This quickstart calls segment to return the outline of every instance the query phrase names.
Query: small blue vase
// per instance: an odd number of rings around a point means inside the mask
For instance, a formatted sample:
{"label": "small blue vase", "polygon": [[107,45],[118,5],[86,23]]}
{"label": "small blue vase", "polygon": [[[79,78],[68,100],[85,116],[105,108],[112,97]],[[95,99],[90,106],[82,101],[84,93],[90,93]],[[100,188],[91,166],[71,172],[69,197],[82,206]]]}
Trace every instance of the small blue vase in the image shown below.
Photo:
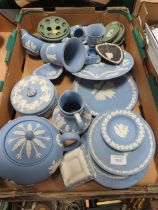
{"label": "small blue vase", "polygon": [[67,39],[63,42],[58,44],[51,44],[47,46],[45,44],[41,50],[41,56],[44,61],[55,64],[61,66],[62,66],[68,71],[72,73],[74,73],[80,71],[85,63],[86,59],[86,50],[82,42],[77,38],[69,38],[71,39]]}

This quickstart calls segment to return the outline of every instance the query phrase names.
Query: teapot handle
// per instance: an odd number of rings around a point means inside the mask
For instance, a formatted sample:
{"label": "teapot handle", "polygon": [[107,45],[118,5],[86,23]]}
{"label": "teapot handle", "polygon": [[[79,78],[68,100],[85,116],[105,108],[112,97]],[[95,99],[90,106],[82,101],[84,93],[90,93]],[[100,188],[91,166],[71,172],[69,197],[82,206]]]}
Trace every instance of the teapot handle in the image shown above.
{"label": "teapot handle", "polygon": [[81,144],[81,140],[80,136],[76,133],[72,132],[67,132],[63,134],[62,134],[60,138],[61,141],[63,145],[65,144],[63,143],[67,140],[74,140],[74,143],[70,145],[67,146],[62,146],[64,147],[64,151],[66,152],[74,149],[80,145]]}

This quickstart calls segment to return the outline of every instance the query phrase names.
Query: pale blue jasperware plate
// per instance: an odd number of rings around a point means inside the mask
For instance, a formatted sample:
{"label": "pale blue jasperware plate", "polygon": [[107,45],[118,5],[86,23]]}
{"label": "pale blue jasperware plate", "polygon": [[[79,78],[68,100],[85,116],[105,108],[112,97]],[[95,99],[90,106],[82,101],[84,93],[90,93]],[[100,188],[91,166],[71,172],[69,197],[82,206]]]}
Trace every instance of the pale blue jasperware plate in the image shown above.
{"label": "pale blue jasperware plate", "polygon": [[[104,115],[95,119],[92,124],[89,130],[88,137],[88,146],[90,153],[91,154],[93,158],[101,168],[108,172],[116,175],[127,176],[136,174],[143,170],[148,166],[152,159],[154,155],[155,151],[155,139],[152,131],[148,124],[141,118],[142,123],[144,124],[145,132],[144,138],[141,145],[136,149],[134,151],[126,152],[119,152],[113,149],[106,144],[102,137],[101,132],[101,126],[106,116],[106,114],[104,114]],[[130,116],[131,111],[128,111]]]}
{"label": "pale blue jasperware plate", "polygon": [[[96,176],[95,177],[95,181],[102,185],[103,186],[114,189],[123,189],[131,187],[136,184],[144,177],[147,170],[147,168],[146,168],[142,171],[137,174],[129,176],[120,176],[111,174],[107,172],[98,166],[89,153],[89,151],[87,151],[88,156],[94,168]],[[88,132],[87,132],[81,136],[82,143],[85,147],[87,150],[87,138]]]}
{"label": "pale blue jasperware plate", "polygon": [[125,51],[124,52],[124,58],[121,64],[119,65],[114,65],[106,63],[101,62],[97,64],[87,65],[84,66],[82,70],[76,73],[73,73],[73,75],[77,77],[82,78],[89,80],[106,80],[116,78],[121,76],[125,74],[131,70],[134,64],[134,62],[133,58],[131,54]]}
{"label": "pale blue jasperware plate", "polygon": [[82,79],[75,80],[74,85],[74,90],[80,93],[80,94],[84,100],[84,101],[89,107],[90,108],[93,115],[96,116],[96,115],[111,111],[118,109],[126,109],[131,110],[136,105],[138,98],[138,90],[135,82],[132,77],[133,76],[122,76],[122,77],[108,81],[89,81]]}

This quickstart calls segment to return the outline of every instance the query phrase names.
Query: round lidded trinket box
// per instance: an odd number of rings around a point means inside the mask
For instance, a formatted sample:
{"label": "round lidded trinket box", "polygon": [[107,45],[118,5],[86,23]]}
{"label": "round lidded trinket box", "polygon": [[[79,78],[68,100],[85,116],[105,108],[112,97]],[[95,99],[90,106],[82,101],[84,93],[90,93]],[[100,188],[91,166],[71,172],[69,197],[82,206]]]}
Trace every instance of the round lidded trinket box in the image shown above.
{"label": "round lidded trinket box", "polygon": [[39,76],[36,75],[32,76],[28,76],[21,80],[16,84],[12,90],[11,95],[11,103],[15,110],[18,112],[22,115],[36,115],[40,116],[49,117],[52,112],[52,111],[56,105],[57,101],[57,92],[55,86],[46,78],[42,76]]}
{"label": "round lidded trinket box", "polygon": [[[102,135],[102,125],[104,128],[104,125],[107,114],[105,114],[96,118],[93,122],[89,130],[88,135],[88,149],[94,161],[98,164],[100,168],[112,174],[122,176],[128,176],[137,174],[147,168],[153,158],[155,151],[156,144],[154,135],[150,127],[147,123],[143,118],[139,116],[139,118],[144,127],[145,131],[144,137],[142,142],[137,149],[132,150],[128,152],[118,151],[112,148],[106,142]],[[139,126],[135,126],[135,123],[129,118],[124,118],[125,114],[123,118],[117,117],[119,118],[112,118],[115,119],[108,124],[108,134],[112,134],[112,130],[118,134],[123,136],[126,135],[131,139],[126,139],[131,145],[131,140],[134,139],[130,131],[132,128],[135,129],[134,135],[136,139],[135,144],[138,139],[139,134],[143,134],[143,132],[139,130],[140,128]],[[118,111],[108,113],[108,115],[112,114],[126,112],[123,110],[116,110]],[[118,123],[117,128],[116,126],[117,122],[126,123],[126,128]],[[126,111],[127,117],[134,113],[131,111]],[[115,139],[116,141],[112,143],[120,144],[120,138]],[[130,145],[126,143],[125,148]],[[136,118],[134,119],[138,122]],[[114,129],[111,128],[114,127]],[[129,135],[128,131],[129,129]],[[122,141],[123,143],[123,138]]]}
{"label": "round lidded trinket box", "polygon": [[[57,129],[45,119],[40,117],[34,116],[24,116],[13,120],[8,123],[1,129],[0,134],[1,139],[0,144],[0,176],[6,179],[11,180],[18,184],[33,184],[40,181],[45,179],[52,175],[56,170],[62,158],[64,151],[68,151],[77,147],[80,143],[80,137],[76,133],[72,133],[68,132],[60,135]],[[74,142],[73,144],[65,147],[63,143],[68,139],[72,139]]]}

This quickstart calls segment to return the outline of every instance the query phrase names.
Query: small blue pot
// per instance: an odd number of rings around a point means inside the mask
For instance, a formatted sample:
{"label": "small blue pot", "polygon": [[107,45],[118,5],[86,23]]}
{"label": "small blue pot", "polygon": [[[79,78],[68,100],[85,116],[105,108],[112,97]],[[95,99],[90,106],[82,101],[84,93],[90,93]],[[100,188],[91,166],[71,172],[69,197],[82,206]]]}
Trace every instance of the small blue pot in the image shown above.
{"label": "small blue pot", "polygon": [[71,34],[70,32],[71,37],[75,37],[79,39],[85,44],[87,41],[87,37],[86,33],[84,29],[85,28],[79,25],[74,25],[76,26],[72,26],[71,29]]}
{"label": "small blue pot", "polygon": [[46,43],[42,41],[36,37],[28,33],[26,30],[22,29],[21,28],[22,40],[22,45],[26,52],[27,53],[33,56],[38,57],[40,54],[41,47],[44,46],[42,45]]}
{"label": "small blue pot", "polygon": [[85,64],[87,65],[96,64],[101,62],[101,58],[97,53],[95,49],[96,48],[89,48],[88,44],[87,46],[86,44],[85,46],[87,53],[86,60]]}
{"label": "small blue pot", "polygon": [[87,42],[90,47],[94,47],[98,44],[101,44],[103,41],[103,37],[105,33],[105,28],[103,24],[97,23],[96,24],[92,24],[88,25],[87,29],[86,27],[86,31],[88,39],[88,41]]}

